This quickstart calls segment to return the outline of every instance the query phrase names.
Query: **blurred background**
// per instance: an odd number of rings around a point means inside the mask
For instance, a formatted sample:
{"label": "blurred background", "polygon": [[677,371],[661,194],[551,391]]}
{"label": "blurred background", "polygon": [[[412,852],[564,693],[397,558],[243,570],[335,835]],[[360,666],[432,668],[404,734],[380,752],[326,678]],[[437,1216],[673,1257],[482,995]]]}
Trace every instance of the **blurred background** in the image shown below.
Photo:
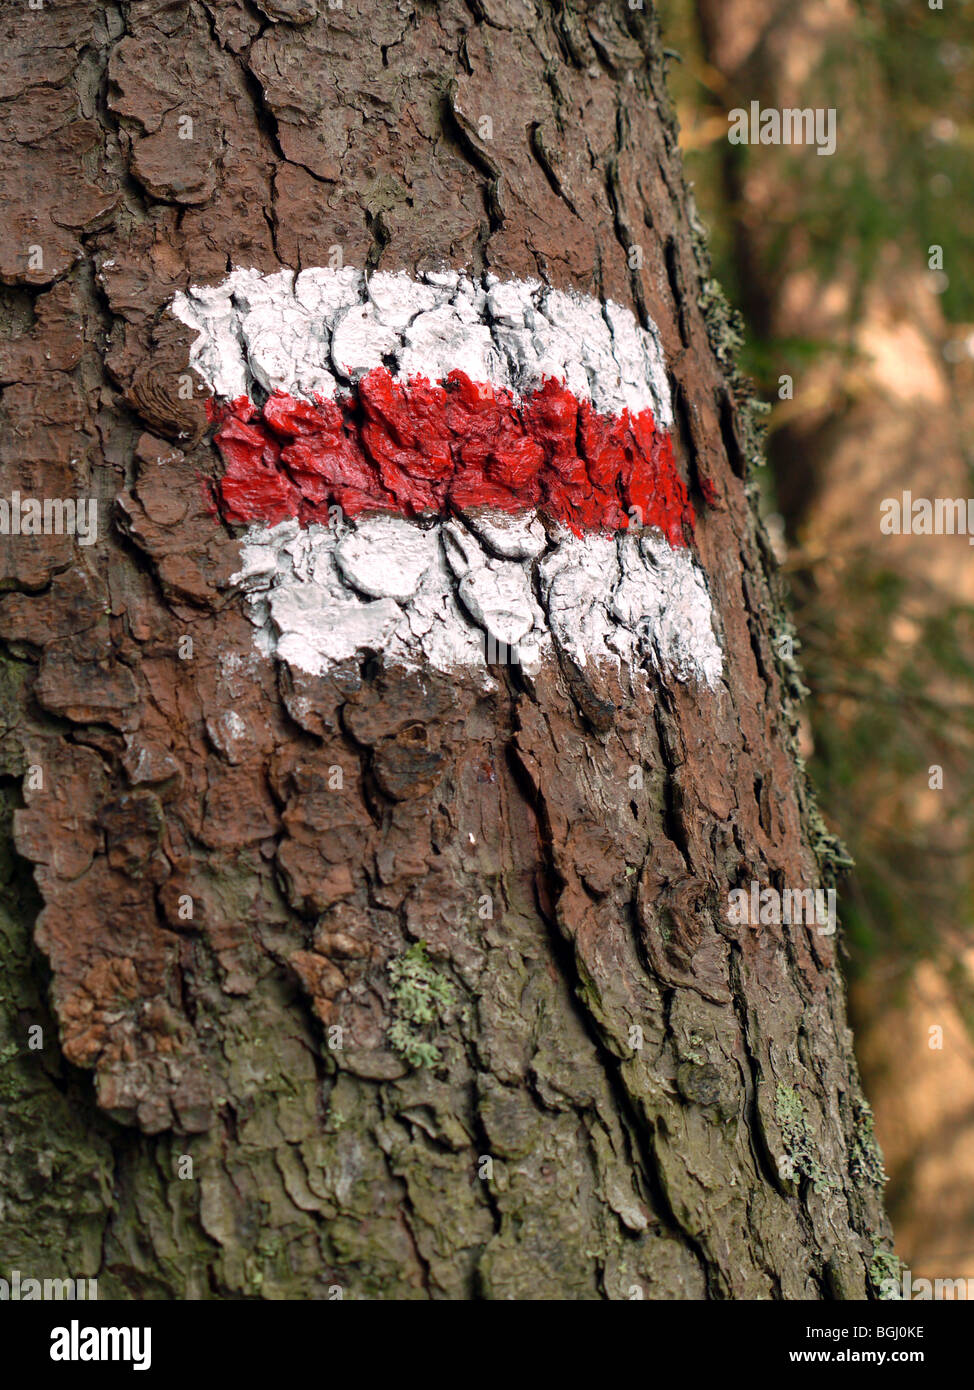
{"label": "blurred background", "polygon": [[[890,1181],[886,1194],[900,1255],[915,1277],[974,1278],[974,550],[966,536],[883,535],[879,504],[887,497],[974,498],[974,5],[957,0],[810,0],[659,0],[687,175],[710,243],[715,277],[741,314],[739,361],[768,405],[767,465],[757,475],[767,523],[791,590],[809,696],[803,708],[803,747],[829,828],[841,836],[856,865],[840,885],[851,1021]],[[836,108],[837,148],[828,158],[809,147],[730,145],[728,112],[753,101],[764,107]]]}

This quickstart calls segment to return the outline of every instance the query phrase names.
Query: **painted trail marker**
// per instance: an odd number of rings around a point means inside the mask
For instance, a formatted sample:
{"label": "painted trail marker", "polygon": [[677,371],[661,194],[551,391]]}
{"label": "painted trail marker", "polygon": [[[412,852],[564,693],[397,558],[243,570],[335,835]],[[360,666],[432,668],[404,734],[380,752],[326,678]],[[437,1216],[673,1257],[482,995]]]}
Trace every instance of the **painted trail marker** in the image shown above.
{"label": "painted trail marker", "polygon": [[173,312],[197,332],[190,361],[215,394],[211,409],[226,470],[215,492],[223,519],[247,526],[236,583],[247,592],[259,650],[314,674],[369,651],[411,668],[485,666],[491,643],[514,650],[527,668],[543,661],[558,645],[576,661],[650,666],[684,681],[716,687],[723,667],[705,580],[691,553],[694,514],[672,455],[670,397],[660,340],[622,307],[527,282],[440,272],[419,277],[345,269],[273,273],[237,269],[218,287],[197,287],[175,297]]}

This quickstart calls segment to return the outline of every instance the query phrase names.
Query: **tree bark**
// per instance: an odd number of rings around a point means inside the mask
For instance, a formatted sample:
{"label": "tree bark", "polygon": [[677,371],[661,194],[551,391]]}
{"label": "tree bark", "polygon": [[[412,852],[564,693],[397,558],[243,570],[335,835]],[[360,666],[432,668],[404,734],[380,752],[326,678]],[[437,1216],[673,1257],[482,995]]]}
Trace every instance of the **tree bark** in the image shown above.
{"label": "tree bark", "polygon": [[[728,313],[712,281],[682,177],[654,19],[637,8],[486,1],[388,6],[145,0],[122,6],[69,2],[4,15],[5,244],[1,366],[5,494],[97,497],[113,521],[88,548],[68,536],[4,537],[3,792],[16,847],[4,870],[0,1249],[11,1269],[98,1277],[101,1297],[606,1298],[859,1298],[873,1296],[891,1267],[880,1163],[858,1082],[832,939],[805,925],[741,927],[727,921],[728,890],[743,883],[801,888],[829,882],[838,850],[817,815],[795,750],[797,675],[779,639],[788,631],[746,477],[756,445],[745,389],[730,366]],[[230,578],[240,565],[237,533],[214,518],[200,481],[220,475],[199,384],[186,400],[191,332],[168,310],[175,293],[245,265],[266,272],[332,264],[337,246],[346,265],[419,274],[443,265],[541,281],[619,303],[659,327],[676,405],[675,453],[698,515],[695,543],[716,613],[725,671],[713,694],[661,673],[646,682],[548,661],[532,679],[500,666],[487,693],[470,678],[364,662],[315,678],[252,656],[252,627]],[[424,1018],[408,980],[439,1005]]]}

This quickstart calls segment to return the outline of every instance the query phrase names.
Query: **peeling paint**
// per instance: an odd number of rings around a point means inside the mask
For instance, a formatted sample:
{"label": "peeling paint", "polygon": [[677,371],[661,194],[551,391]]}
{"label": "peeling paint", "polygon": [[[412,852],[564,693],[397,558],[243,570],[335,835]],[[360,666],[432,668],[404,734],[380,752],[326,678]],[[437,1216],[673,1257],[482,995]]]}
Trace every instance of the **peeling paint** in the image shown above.
{"label": "peeling paint", "polygon": [[518,651],[518,660],[529,669],[561,647],[581,666],[623,663],[715,688],[721,678],[723,662],[711,621],[711,605],[704,580],[688,552],[673,550],[658,534],[576,537],[554,528],[543,556],[502,561],[482,545],[478,536],[455,520],[421,529],[415,522],[393,517],[359,518],[344,531],[286,521],[270,528],[254,528],[241,548],[242,566],[231,581],[247,592],[260,650],[316,675],[333,663],[374,652],[414,670],[428,664],[443,672],[465,667],[486,668],[485,635]]}
{"label": "peeling paint", "polygon": [[312,400],[317,393],[332,401],[342,386],[389,362],[396,381],[419,375],[436,382],[455,370],[520,396],[540,387],[546,377],[564,381],[573,394],[607,416],[650,409],[660,428],[670,429],[673,417],[664,358],[657,330],[640,326],[627,308],[544,286],[536,280],[503,280],[488,274],[481,284],[458,272],[443,271],[416,278],[403,274],[345,269],[316,268],[265,275],[254,269],[236,268],[219,287],[195,286],[173,298],[173,313],[198,333],[189,360],[217,395],[230,399],[278,390]]}

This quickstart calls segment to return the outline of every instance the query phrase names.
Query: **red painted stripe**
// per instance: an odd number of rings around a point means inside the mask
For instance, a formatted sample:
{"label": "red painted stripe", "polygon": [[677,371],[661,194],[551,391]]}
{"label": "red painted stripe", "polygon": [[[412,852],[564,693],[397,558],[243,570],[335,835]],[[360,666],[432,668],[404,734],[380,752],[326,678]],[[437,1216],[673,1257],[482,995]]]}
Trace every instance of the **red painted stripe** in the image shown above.
{"label": "red painted stripe", "polygon": [[675,463],[669,434],[656,429],[651,410],[604,417],[554,379],[520,401],[503,389],[473,381],[457,370],[438,386],[421,377],[397,384],[384,367],[370,371],[344,401],[309,403],[275,392],[261,408],[246,399],[211,406],[211,417],[219,424],[215,437],[227,467],[217,491],[221,514],[232,523],[274,523],[293,516],[305,524],[328,521],[328,505],[337,503],[348,516],[377,511],[413,516],[480,507],[515,512],[535,507],[578,533],[626,528],[633,507],[644,525],[659,527],[672,545],[684,546],[692,536],[693,510]]}

